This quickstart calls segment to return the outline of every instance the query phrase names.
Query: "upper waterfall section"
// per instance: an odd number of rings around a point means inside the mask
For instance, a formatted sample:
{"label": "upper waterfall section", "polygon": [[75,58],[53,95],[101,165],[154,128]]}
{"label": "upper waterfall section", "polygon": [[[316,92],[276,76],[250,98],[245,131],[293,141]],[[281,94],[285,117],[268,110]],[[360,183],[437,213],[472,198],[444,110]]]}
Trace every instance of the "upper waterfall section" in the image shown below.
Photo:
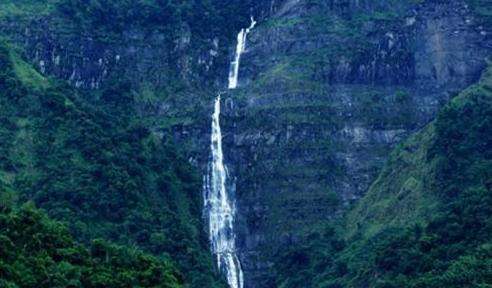
{"label": "upper waterfall section", "polygon": [[257,23],[252,16],[251,18],[251,23],[249,27],[241,30],[237,37],[237,43],[236,50],[233,62],[232,61],[229,74],[228,85],[228,89],[233,89],[237,88],[239,72],[240,62],[241,56],[244,52],[246,48],[246,40],[249,33],[250,33]]}

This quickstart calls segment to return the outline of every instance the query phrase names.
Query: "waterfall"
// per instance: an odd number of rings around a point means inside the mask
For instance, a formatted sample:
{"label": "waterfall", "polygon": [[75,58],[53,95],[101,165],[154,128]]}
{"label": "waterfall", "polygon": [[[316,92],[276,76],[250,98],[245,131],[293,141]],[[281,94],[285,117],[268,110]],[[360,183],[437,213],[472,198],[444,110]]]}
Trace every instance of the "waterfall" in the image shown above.
{"label": "waterfall", "polygon": [[257,23],[252,16],[251,21],[251,25],[246,29],[242,29],[239,33],[237,37],[237,43],[234,61],[231,64],[229,76],[229,82],[228,89],[235,89],[237,86],[239,70],[240,63],[240,59],[242,54],[245,50],[246,46],[246,42],[247,36]]}
{"label": "waterfall", "polygon": [[[204,199],[205,211],[208,217],[209,225],[209,233],[212,252],[216,258],[217,265],[220,271],[226,274],[228,284],[232,288],[243,288],[244,284],[243,274],[240,261],[237,255],[234,230],[235,212],[235,200],[233,199],[232,186],[227,180],[228,176],[227,168],[224,163],[224,159],[222,145],[222,135],[220,123],[221,103],[221,96],[220,94],[215,98],[214,112],[212,116],[211,148],[212,154],[211,160],[209,163],[208,172],[204,180]],[[240,58],[245,49],[246,40],[247,36],[254,27],[256,23],[251,17],[251,24],[249,28],[241,30],[238,34],[236,52],[230,68],[228,88],[233,90],[237,87]]]}

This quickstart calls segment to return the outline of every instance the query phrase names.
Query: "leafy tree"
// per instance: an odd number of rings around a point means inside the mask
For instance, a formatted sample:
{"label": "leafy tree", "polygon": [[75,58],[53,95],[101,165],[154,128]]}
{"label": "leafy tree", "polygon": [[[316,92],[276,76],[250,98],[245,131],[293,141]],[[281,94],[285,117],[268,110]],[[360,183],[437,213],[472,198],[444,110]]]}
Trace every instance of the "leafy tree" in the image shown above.
{"label": "leafy tree", "polygon": [[[100,238],[124,245],[135,246],[160,256],[170,256],[184,274],[185,281],[193,287],[222,287],[222,281],[217,278],[209,252],[207,239],[201,224],[201,179],[174,145],[168,131],[164,131],[162,138],[148,128],[138,115],[134,101],[133,87],[124,81],[111,83],[97,95],[92,92],[86,95],[54,80],[42,77],[11,50],[6,43],[0,47],[0,130],[0,149],[3,153],[0,159],[0,182],[6,187],[0,198],[19,203],[33,201],[37,206],[46,210],[50,217],[67,222],[72,233],[82,242],[88,244],[94,239]],[[103,271],[92,279],[100,286],[111,285],[112,277],[105,279]],[[69,265],[61,265],[61,276],[74,273]],[[25,278],[26,283],[40,283],[38,278]]]}
{"label": "leafy tree", "polygon": [[101,240],[96,240],[91,243],[89,249],[76,243],[65,226],[48,218],[45,213],[37,209],[30,203],[23,206],[19,209],[4,209],[0,214],[0,284],[4,287],[131,287],[159,287],[174,288],[183,287],[183,278],[169,260],[157,258],[144,253],[140,250],[114,245]]}

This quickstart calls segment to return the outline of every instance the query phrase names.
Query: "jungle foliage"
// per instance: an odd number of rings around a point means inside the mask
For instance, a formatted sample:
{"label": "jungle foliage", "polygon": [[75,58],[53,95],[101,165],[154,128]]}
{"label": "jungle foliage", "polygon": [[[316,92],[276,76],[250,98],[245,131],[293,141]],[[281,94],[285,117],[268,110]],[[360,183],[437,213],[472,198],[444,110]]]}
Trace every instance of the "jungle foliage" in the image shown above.
{"label": "jungle foliage", "polygon": [[175,288],[183,287],[183,278],[168,259],[160,259],[145,253],[135,248],[114,245],[102,240],[93,240],[88,248],[77,243],[70,234],[67,228],[60,223],[49,219],[46,214],[35,208],[31,203],[15,209],[3,207],[0,212],[0,286],[8,288],[21,287],[45,288],[60,287],[149,287]]}
{"label": "jungle foliage", "polygon": [[222,286],[221,281],[217,279],[208,250],[208,243],[201,225],[201,186],[200,179],[166,134],[162,138],[147,128],[138,117],[133,100],[134,94],[130,85],[121,82],[112,84],[96,95],[88,96],[52,79],[43,77],[24,61],[5,43],[0,48],[0,141],[0,180],[2,184],[2,200],[13,205],[33,201],[37,207],[44,209],[51,217],[68,223],[71,232],[83,243],[91,243],[93,239],[101,238],[123,245],[134,246],[164,257],[171,257],[180,271],[187,271],[184,281],[193,287]]}

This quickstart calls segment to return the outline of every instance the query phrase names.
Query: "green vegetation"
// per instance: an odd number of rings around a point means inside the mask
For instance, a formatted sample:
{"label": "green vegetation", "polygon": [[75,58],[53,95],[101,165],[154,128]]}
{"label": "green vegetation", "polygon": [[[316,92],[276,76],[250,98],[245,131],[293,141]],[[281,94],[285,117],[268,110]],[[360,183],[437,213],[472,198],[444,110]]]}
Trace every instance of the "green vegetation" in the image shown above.
{"label": "green vegetation", "polygon": [[[207,93],[186,90],[174,63],[170,63],[161,87],[157,89],[150,83],[129,84],[127,79],[109,80],[101,91],[81,92],[40,74],[6,44],[0,43],[0,287],[226,287],[213,267],[201,221],[201,180],[173,142],[169,128],[176,125],[193,126],[199,105],[175,105],[190,99],[205,98]],[[265,169],[275,170],[280,179],[271,180],[271,190],[282,188],[293,196],[274,195],[264,204],[276,211],[266,220],[272,234],[289,233],[304,240],[300,244],[284,247],[270,261],[277,263],[272,269],[272,287],[492,287],[492,208],[491,187],[492,74],[489,70],[480,82],[452,101],[432,124],[397,147],[369,193],[345,216],[345,223],[327,224],[326,206],[335,214],[343,203],[333,191],[320,189],[319,194],[301,195],[305,185],[315,183],[313,190],[325,186],[332,176],[343,174],[330,158],[333,150],[331,139],[291,140],[267,153],[293,158],[313,154],[310,167],[298,171],[298,166],[263,162],[261,149],[254,151],[263,169],[245,171],[250,178],[265,177]],[[336,128],[343,128],[331,90],[338,77],[352,77],[354,67],[370,67],[373,55],[380,53],[380,37],[405,21],[405,8],[425,0],[373,1],[374,13],[348,13],[349,1],[309,0],[307,6],[318,12],[290,19],[269,21],[269,28],[294,30],[302,33],[312,49],[300,51],[278,55],[250,87],[257,97],[275,97],[283,90],[281,102],[248,110],[242,131],[261,128],[268,137],[267,145],[276,146],[280,137],[273,132],[282,126],[315,124]],[[16,26],[19,21],[50,20],[31,29],[47,29],[64,37],[82,35],[104,42],[121,40],[124,33],[160,33],[164,49],[172,48],[180,37],[192,37],[189,45],[204,48],[217,36],[224,56],[238,30],[249,25],[249,14],[263,1],[159,0],[4,0],[0,5],[0,20],[8,27]],[[392,89],[374,88],[373,82],[381,79],[361,73],[359,81],[369,83],[345,92],[354,102],[354,121],[373,127],[400,128],[412,115],[410,93],[400,86],[406,75],[391,80]],[[402,67],[414,56],[408,48],[413,43],[399,43],[383,62]],[[169,117],[141,119],[141,109],[154,109],[164,98],[182,110],[169,112]],[[488,0],[467,0],[480,23],[492,24],[492,11]],[[289,97],[305,97],[309,93],[325,100],[289,101]],[[304,201],[313,204],[304,211],[284,208],[298,206]],[[386,113],[391,103],[400,113]],[[290,184],[284,180],[294,177],[300,180]],[[248,91],[237,89],[243,98]],[[324,37],[327,45],[318,47]],[[170,55],[170,62],[180,58]],[[200,94],[193,98],[185,93]]]}
{"label": "green vegetation", "polygon": [[381,174],[368,193],[346,217],[346,224],[340,224],[338,234],[333,227],[314,232],[302,246],[287,249],[277,256],[275,270],[278,287],[372,287],[490,287],[492,283],[492,194],[492,97],[492,68],[490,68],[479,83],[464,91],[442,110],[437,119],[421,132],[412,137],[396,149]]}
{"label": "green vegetation", "polygon": [[[43,18],[47,16],[51,18],[50,23],[56,25],[55,29],[61,32],[82,32],[89,33],[100,40],[111,41],[120,36],[122,32],[134,29],[141,29],[149,31],[162,31],[168,42],[184,35],[188,28],[197,42],[192,45],[203,45],[205,40],[217,37],[227,42],[234,38],[232,34],[249,24],[250,7],[257,6],[252,0],[244,1],[235,0],[229,1],[225,7],[220,1],[174,0],[147,0],[143,1],[125,0],[4,0],[0,5],[0,20],[18,21],[20,17],[26,21]],[[229,17],[233,14],[237,17]]]}
{"label": "green vegetation", "polygon": [[41,288],[62,287],[151,287],[174,288],[183,287],[182,278],[169,260],[159,259],[144,253],[137,249],[113,245],[101,240],[93,240],[88,249],[76,243],[65,226],[48,218],[46,214],[36,209],[31,204],[27,204],[18,209],[2,207],[0,211],[0,286],[8,288],[23,287]]}
{"label": "green vegetation", "polygon": [[56,6],[61,0],[47,0],[43,1],[37,0],[3,0],[0,4],[0,19],[8,18],[15,19],[21,17],[29,17],[33,15],[37,17],[41,16],[45,16],[54,10]]}
{"label": "green vegetation", "polygon": [[[0,52],[0,180],[4,189],[0,192],[2,200],[15,204],[32,201],[39,207],[45,209],[50,216],[67,223],[72,233],[83,243],[91,243],[93,239],[102,238],[122,245],[135,246],[159,256],[170,257],[183,273],[183,281],[191,287],[222,287],[222,282],[217,280],[208,250],[208,243],[201,224],[201,186],[200,179],[172,143],[166,131],[162,139],[148,129],[137,116],[135,95],[131,86],[122,82],[110,84],[96,95],[83,95],[67,86],[41,76],[6,45],[1,44]],[[93,99],[91,104],[86,99]]]}
{"label": "green vegetation", "polygon": [[470,5],[474,12],[483,23],[487,25],[491,25],[492,23],[492,5],[490,1],[486,0],[467,0],[467,3]]}
{"label": "green vegetation", "polygon": [[11,54],[12,62],[14,71],[23,85],[32,89],[43,89],[47,88],[48,81],[31,66],[25,62],[20,59],[17,54]]}

